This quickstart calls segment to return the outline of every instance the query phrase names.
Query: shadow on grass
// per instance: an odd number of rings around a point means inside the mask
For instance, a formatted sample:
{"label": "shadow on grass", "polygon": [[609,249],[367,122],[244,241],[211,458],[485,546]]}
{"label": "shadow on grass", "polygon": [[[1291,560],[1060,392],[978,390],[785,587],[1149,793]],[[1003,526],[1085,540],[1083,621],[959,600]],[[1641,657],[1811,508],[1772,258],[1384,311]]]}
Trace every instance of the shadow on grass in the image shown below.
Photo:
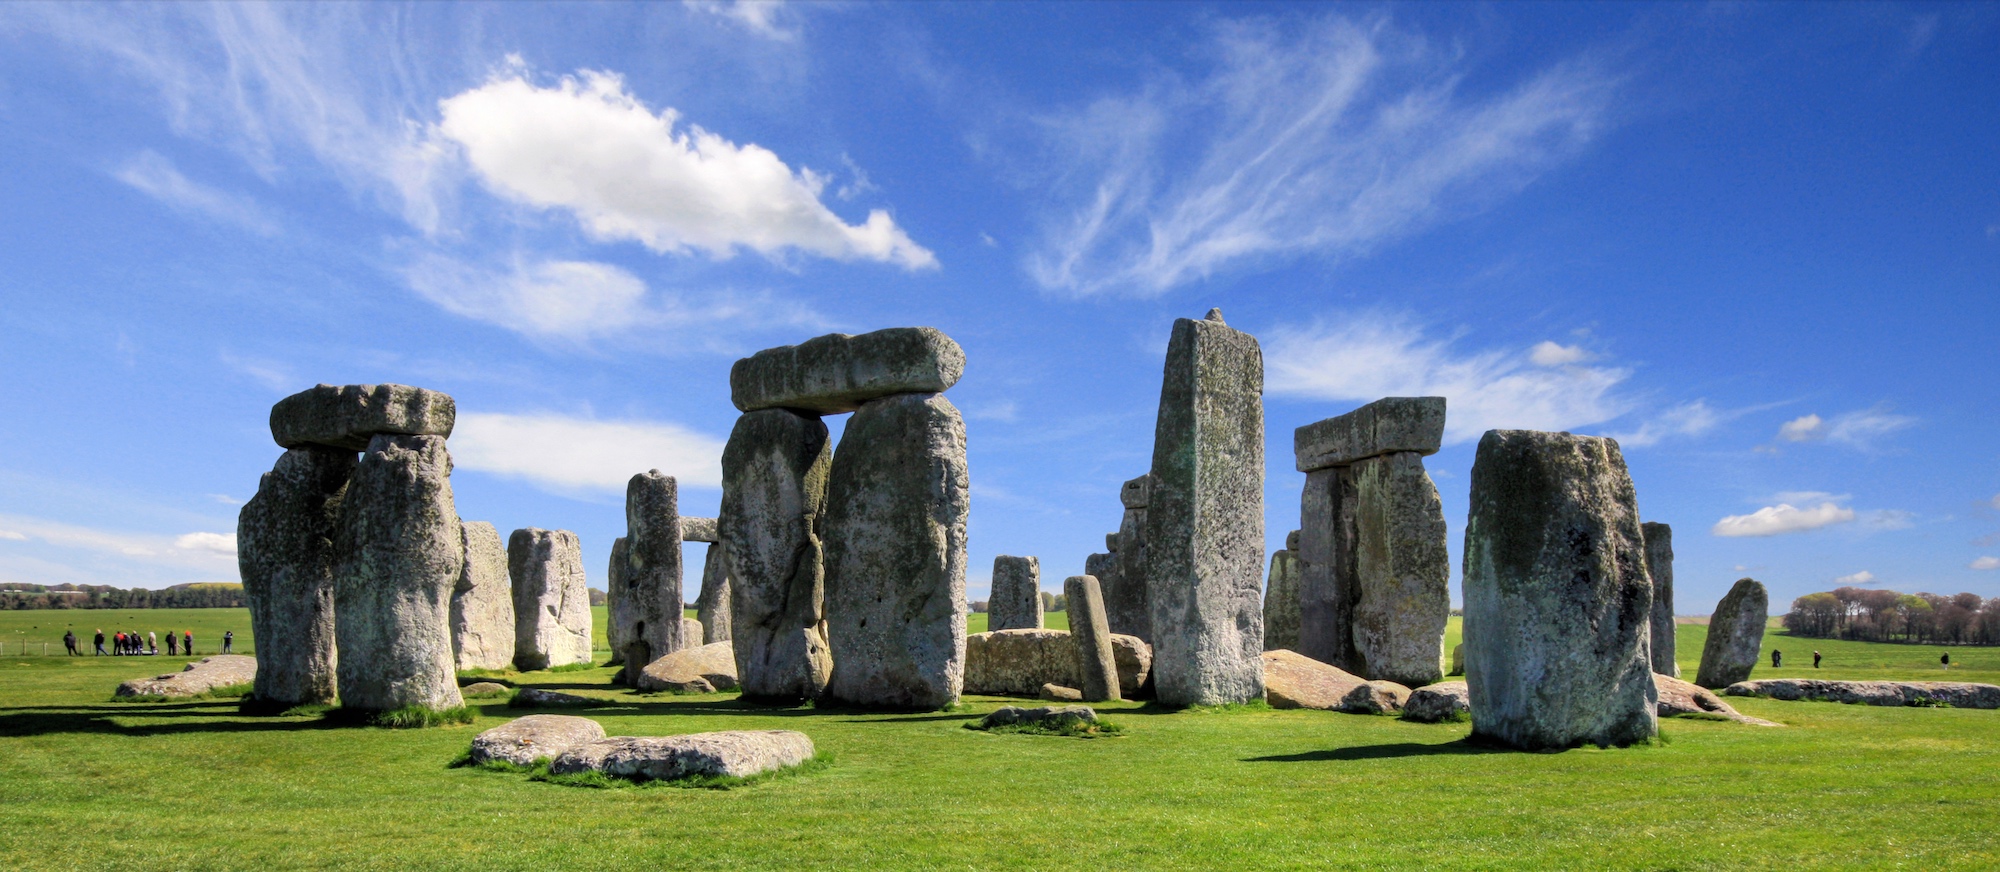
{"label": "shadow on grass", "polygon": [[[27,712],[11,711],[0,714],[0,737],[25,737],[60,734],[92,734],[138,736],[152,736],[200,733],[228,733],[336,729],[341,727],[317,717],[292,719],[244,718],[233,711],[209,712],[172,712],[159,715],[126,709],[115,713],[77,711],[63,712]],[[115,722],[114,717],[155,717],[177,715],[233,718],[193,723],[126,725]]]}
{"label": "shadow on grass", "polygon": [[1454,742],[1438,743],[1418,743],[1408,742],[1329,749],[1292,754],[1246,758],[1243,762],[1306,762],[1351,761],[1442,755],[1469,755],[1519,753],[1511,750],[1463,739]]}

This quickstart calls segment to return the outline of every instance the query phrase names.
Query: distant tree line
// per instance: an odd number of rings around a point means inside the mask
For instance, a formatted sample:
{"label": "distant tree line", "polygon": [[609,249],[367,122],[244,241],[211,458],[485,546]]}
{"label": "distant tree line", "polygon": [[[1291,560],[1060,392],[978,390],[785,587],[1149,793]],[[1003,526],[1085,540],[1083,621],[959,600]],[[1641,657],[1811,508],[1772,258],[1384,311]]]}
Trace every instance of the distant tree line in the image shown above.
{"label": "distant tree line", "polygon": [[1797,598],[1784,618],[1784,625],[1794,636],[1934,644],[2000,645],[2000,597],[1985,599],[1971,592],[1948,596],[1926,593],[1907,594],[1885,589],[1867,589],[1849,586]]}
{"label": "distant tree line", "polygon": [[0,609],[12,610],[59,609],[244,608],[245,602],[241,585],[233,583],[203,583],[185,584],[157,590],[139,588],[123,589],[108,585],[79,585],[71,584],[43,585],[8,583],[0,585]]}
{"label": "distant tree line", "polygon": [[[1043,590],[1040,594],[1042,600],[1044,612],[1055,612],[1066,611],[1067,602],[1066,595],[1053,594]],[[973,600],[968,603],[969,609],[972,613],[987,613],[989,609],[989,600]]]}

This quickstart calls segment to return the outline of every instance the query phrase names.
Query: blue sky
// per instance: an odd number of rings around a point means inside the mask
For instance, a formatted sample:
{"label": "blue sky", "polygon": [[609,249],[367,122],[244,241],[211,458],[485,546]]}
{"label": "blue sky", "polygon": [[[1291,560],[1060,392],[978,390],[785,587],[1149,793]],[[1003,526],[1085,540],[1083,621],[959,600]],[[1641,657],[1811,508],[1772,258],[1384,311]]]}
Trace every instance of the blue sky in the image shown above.
{"label": "blue sky", "polygon": [[1445,394],[1451,403],[1446,448],[1427,462],[1444,498],[1456,579],[1473,445],[1489,427],[1561,429],[1620,438],[1647,518],[1676,527],[1678,612],[1704,614],[1738,576],[1765,580],[1776,604],[1843,583],[2000,596],[2000,9],[1979,4],[1677,5],[832,4],[0,6],[0,406],[0,581],[147,586],[234,579],[234,513],[278,455],[265,423],[273,401],[316,383],[403,382],[451,392],[460,408],[454,488],[464,518],[578,531],[595,587],[622,523],[623,480],[651,466],[679,476],[684,514],[714,514],[732,361],[763,347],[895,325],[936,325],[966,347],[968,374],[948,395],[966,415],[972,476],[971,587],[982,598],[995,554],[1034,554],[1053,591],[1119,523],[1118,483],[1146,470],[1170,322],[1216,307],[1262,342],[1267,361],[1267,539],[1275,549],[1299,517],[1291,430],[1384,395]]}

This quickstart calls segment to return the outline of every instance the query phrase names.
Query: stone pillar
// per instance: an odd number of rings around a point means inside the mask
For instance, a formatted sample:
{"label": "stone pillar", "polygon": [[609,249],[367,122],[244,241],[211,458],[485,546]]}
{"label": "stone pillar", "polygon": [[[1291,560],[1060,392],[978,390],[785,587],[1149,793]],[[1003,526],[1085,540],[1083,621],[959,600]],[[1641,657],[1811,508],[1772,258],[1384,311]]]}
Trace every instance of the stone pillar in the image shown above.
{"label": "stone pillar", "polygon": [[724,486],[717,532],[731,573],[730,628],[743,696],[753,699],[795,702],[817,698],[827,682],[832,665],[823,616],[823,575],[821,531],[831,459],[827,428],[818,417],[781,408],[747,412],[737,420],[722,457]]}
{"label": "stone pillar", "polygon": [[1302,494],[1300,542],[1300,623],[1297,653],[1351,673],[1363,672],[1355,647],[1352,630],[1353,608],[1358,592],[1353,558],[1355,489],[1351,471],[1345,466],[1308,471]]}
{"label": "stone pillar", "polygon": [[383,712],[414,705],[439,710],[461,707],[450,630],[450,599],[463,571],[464,547],[450,483],[451,461],[442,435],[375,435],[356,466],[341,504],[336,546],[340,557],[335,573],[335,631],[338,648],[338,694],[343,708]]}
{"label": "stone pillar", "polygon": [[1646,566],[1653,585],[1653,602],[1650,625],[1650,648],[1652,668],[1655,673],[1677,678],[1681,675],[1677,663],[1673,592],[1673,555],[1670,526],[1664,523],[1648,522],[1642,524],[1645,547]]}
{"label": "stone pillar", "polygon": [[676,480],[656,469],[633,476],[629,481],[626,502],[627,523],[625,581],[619,619],[627,680],[635,685],[641,670],[655,659],[687,647],[681,630],[684,607],[682,572],[682,532],[678,509]]}
{"label": "stone pillar", "polygon": [[1255,338],[1225,326],[1217,309],[1204,320],[1176,320],[1164,367],[1146,523],[1147,578],[1157,699],[1170,706],[1240,703],[1263,698],[1261,601],[1263,560],[1263,360]]}
{"label": "stone pillar", "polygon": [[1086,573],[1098,578],[1106,604],[1107,616],[1113,632],[1151,641],[1151,618],[1147,576],[1148,547],[1145,539],[1147,511],[1151,495],[1150,475],[1143,475],[1123,483],[1120,496],[1124,510],[1119,531],[1114,575],[1097,574],[1086,567]]}
{"label": "stone pillar", "polygon": [[1092,575],[1068,577],[1064,586],[1070,625],[1069,635],[1075,645],[1079,678],[1079,689],[1085,702],[1116,701],[1122,699],[1114,649],[1098,582]]}
{"label": "stone pillar", "polygon": [[[631,614],[633,607],[629,590],[628,566],[628,543],[626,537],[617,537],[613,543],[607,569],[606,607],[607,611],[607,640],[611,650],[606,666],[625,666],[624,653],[631,643],[631,630],[636,623]],[[641,668],[648,664],[640,663]]]}
{"label": "stone pillar", "polygon": [[988,607],[988,631],[1012,629],[1040,629],[1044,626],[1043,606],[1039,583],[1039,566],[1037,558],[1001,555],[995,558]]}
{"label": "stone pillar", "polygon": [[966,520],[970,506],[964,423],[955,407],[939,393],[894,395],[866,401],[847,423],[829,475],[826,526],[826,584],[828,639],[835,661],[825,694],[837,703],[933,710],[955,702],[962,686],[965,639]]}
{"label": "stone pillar", "polygon": [[573,531],[526,528],[513,531],[508,541],[508,556],[516,620],[515,666],[523,672],[592,661],[592,618],[579,541]]}
{"label": "stone pillar", "polygon": [[514,658],[516,624],[506,549],[492,524],[485,522],[461,522],[461,535],[464,564],[451,600],[450,617],[456,670],[505,670]]}
{"label": "stone pillar", "polygon": [[1286,548],[1272,553],[1264,602],[1264,650],[1289,650],[1297,652],[1299,641],[1300,609],[1300,562],[1297,555],[1301,531],[1292,531],[1287,537]]}
{"label": "stone pillar", "polygon": [[1737,682],[1748,680],[1753,669],[1759,662],[1761,643],[1768,619],[1768,595],[1764,585],[1752,579],[1745,578],[1738,581],[1718,604],[1710,618],[1707,636],[1695,683],[1711,690],[1722,689]]}
{"label": "stone pillar", "polygon": [[1525,750],[1563,749],[1585,743],[1609,746],[1648,740],[1657,733],[1656,694],[1648,650],[1652,584],[1646,573],[1634,488],[1615,440],[1559,433],[1494,430],[1482,437],[1472,472],[1464,558],[1466,674],[1475,735]]}
{"label": "stone pillar", "polygon": [[731,591],[732,586],[726,549],[718,542],[709,544],[704,562],[702,581],[697,601],[697,618],[703,629],[703,645],[732,640],[731,620],[732,616]]}
{"label": "stone pillar", "polygon": [[341,504],[357,460],[352,450],[306,445],[285,451],[271,472],[263,474],[257,492],[239,513],[238,563],[258,651],[254,695],[259,702],[275,707],[333,703],[337,693],[334,588],[336,556],[334,543]]}

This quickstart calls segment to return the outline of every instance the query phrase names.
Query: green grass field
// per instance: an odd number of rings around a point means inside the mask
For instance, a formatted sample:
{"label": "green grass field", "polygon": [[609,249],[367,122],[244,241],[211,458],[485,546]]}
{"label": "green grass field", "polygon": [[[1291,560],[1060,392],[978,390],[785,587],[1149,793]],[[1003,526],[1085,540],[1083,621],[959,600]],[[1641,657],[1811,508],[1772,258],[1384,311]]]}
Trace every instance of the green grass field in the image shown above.
{"label": "green grass field", "polygon": [[[612,705],[586,711],[614,734],[665,734],[734,728],[802,729],[833,759],[826,770],[731,790],[593,790],[532,782],[519,775],[447,767],[475,733],[523,713],[488,700],[471,726],[401,731],[238,715],[229,702],[109,703],[112,686],[180,661],[17,656],[0,659],[0,859],[9,869],[138,868],[868,868],[1433,868],[1440,869],[1995,868],[2000,852],[2000,712],[1739,700],[1741,710],[1788,725],[1778,730],[1704,721],[1666,720],[1662,746],[1549,754],[1498,753],[1462,744],[1468,725],[1415,725],[1387,718],[1295,711],[1166,712],[1129,703],[1103,705],[1125,735],[1093,740],[977,733],[961,726],[1009,700],[973,697],[957,711],[919,715],[747,707],[730,696],[637,696],[609,686],[610,669],[519,675],[519,682],[602,697]],[[1768,640],[1806,664],[1813,646],[1829,656],[1822,677],[1939,678],[1934,648],[1795,640],[1775,634]],[[72,619],[113,628],[97,612],[0,613],[0,637],[26,640]],[[241,611],[155,613],[149,626],[192,626],[201,641],[244,619]],[[1953,649],[1952,679],[2000,678],[2000,649]],[[1681,626],[1682,670],[1692,673],[1706,627]]]}

